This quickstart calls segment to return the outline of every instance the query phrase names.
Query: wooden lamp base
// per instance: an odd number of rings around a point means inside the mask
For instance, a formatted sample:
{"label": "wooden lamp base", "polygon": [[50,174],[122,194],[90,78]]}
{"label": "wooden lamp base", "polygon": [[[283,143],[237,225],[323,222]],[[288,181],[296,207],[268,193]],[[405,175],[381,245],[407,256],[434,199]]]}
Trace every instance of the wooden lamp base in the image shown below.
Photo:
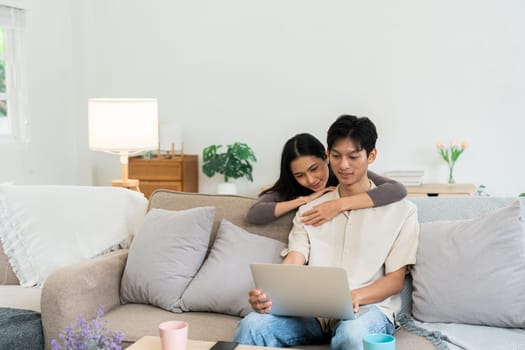
{"label": "wooden lamp base", "polygon": [[140,192],[139,183],[139,179],[128,179],[128,152],[122,152],[120,156],[121,168],[122,174],[122,178],[118,180],[112,180],[112,186],[125,188],[133,190]]}

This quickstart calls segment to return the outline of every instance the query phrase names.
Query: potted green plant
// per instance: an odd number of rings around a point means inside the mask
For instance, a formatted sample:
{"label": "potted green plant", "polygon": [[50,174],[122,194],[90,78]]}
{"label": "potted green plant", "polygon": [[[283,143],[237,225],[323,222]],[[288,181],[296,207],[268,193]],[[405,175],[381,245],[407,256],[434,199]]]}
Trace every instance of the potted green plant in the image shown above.
{"label": "potted green plant", "polygon": [[205,175],[212,177],[216,174],[220,174],[224,176],[224,184],[219,184],[219,193],[227,193],[236,194],[236,185],[228,182],[231,179],[236,179],[246,177],[249,181],[253,181],[252,172],[252,162],[256,162],[256,158],[252,149],[246,143],[236,142],[226,146],[226,151],[221,151],[222,145],[210,145],[203,150],[202,160],[203,159],[202,169]]}

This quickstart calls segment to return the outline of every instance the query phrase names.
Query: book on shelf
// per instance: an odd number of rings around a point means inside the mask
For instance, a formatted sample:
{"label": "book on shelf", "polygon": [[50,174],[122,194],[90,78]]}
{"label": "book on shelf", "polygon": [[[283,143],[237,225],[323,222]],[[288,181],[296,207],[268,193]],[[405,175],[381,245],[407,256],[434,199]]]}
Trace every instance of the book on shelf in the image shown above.
{"label": "book on shelf", "polygon": [[422,179],[424,174],[424,170],[396,170],[392,171],[383,172],[383,176],[390,178],[399,182],[406,186],[417,186],[422,184]]}
{"label": "book on shelf", "polygon": [[418,186],[422,185],[422,182],[420,181],[403,181],[395,180],[401,183],[405,186]]}
{"label": "book on shelf", "polygon": [[393,171],[388,171],[383,173],[384,176],[400,178],[405,177],[423,177],[424,173],[424,170],[395,170]]}
{"label": "book on shelf", "polygon": [[406,182],[421,182],[422,177],[420,176],[411,177],[409,176],[395,176],[383,175],[385,176],[392,179],[396,180],[396,181],[405,183]]}

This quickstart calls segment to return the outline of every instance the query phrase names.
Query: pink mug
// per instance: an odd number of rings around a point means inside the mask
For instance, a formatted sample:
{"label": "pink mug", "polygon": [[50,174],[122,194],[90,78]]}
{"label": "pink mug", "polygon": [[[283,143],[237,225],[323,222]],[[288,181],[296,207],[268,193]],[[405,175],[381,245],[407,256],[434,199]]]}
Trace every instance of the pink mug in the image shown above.
{"label": "pink mug", "polygon": [[159,330],[161,342],[161,346],[162,350],[186,350],[187,346],[188,332],[188,323],[183,321],[167,321],[159,324]]}

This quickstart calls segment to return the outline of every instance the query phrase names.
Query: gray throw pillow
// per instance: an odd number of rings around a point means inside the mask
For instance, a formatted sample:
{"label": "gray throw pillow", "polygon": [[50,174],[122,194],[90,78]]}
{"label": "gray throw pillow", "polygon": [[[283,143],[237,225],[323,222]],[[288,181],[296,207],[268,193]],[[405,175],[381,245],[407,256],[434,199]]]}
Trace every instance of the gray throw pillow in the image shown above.
{"label": "gray throw pillow", "polygon": [[412,270],[413,282],[413,314],[416,319],[428,322],[448,322],[474,324],[502,327],[525,328],[525,235],[524,222],[520,202],[517,201],[510,206],[495,210],[476,219],[425,223],[421,224],[417,261]]}
{"label": "gray throw pillow", "polygon": [[254,288],[250,267],[250,263],[281,263],[280,252],[286,247],[285,243],[266,237],[250,233],[228,221],[223,219],[218,230],[217,235],[209,255],[199,271],[182,296],[182,310],[187,311],[207,311],[240,316],[244,316],[252,310],[248,300],[248,291]]}
{"label": "gray throw pillow", "polygon": [[152,209],[147,213],[144,224],[135,237],[131,245],[121,283],[121,303],[139,303],[155,305],[167,310],[175,312],[181,312],[180,303],[180,297],[200,267],[206,254],[215,213],[215,207],[201,207],[178,211],[170,211],[162,209]]}

